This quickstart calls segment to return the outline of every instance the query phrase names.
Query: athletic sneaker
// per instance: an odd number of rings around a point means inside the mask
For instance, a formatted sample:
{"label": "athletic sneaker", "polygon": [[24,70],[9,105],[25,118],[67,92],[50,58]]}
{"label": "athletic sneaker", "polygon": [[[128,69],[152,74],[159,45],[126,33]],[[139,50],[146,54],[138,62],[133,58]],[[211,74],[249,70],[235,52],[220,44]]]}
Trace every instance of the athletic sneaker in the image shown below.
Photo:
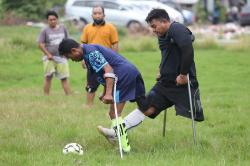
{"label": "athletic sneaker", "polygon": [[113,146],[116,142],[117,138],[114,130],[112,129],[106,128],[102,126],[98,125],[100,126],[97,126],[97,128],[100,134],[101,134],[108,140],[109,144],[110,142]]}
{"label": "athletic sneaker", "polygon": [[[118,126],[120,126],[120,130],[121,134],[120,133],[121,142],[122,150],[127,153],[130,152],[131,148],[128,140],[127,131],[125,125],[125,123],[123,123]],[[117,126],[115,126],[114,129],[116,132],[117,134],[118,130],[117,132]]]}

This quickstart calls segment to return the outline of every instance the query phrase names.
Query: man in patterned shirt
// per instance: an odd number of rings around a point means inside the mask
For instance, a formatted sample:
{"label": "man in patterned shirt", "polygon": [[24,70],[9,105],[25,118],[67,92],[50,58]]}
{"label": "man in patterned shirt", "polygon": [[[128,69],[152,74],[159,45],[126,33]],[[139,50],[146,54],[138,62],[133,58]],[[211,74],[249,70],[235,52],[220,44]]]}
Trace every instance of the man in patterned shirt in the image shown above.
{"label": "man in patterned shirt", "polygon": [[[109,115],[112,121],[112,126],[116,132],[117,129],[115,116],[114,103],[114,97],[117,105],[118,118],[121,134],[121,138],[122,148],[124,152],[129,152],[131,148],[130,147],[127,136],[126,129],[124,122],[121,116],[122,111],[125,105],[126,101],[137,102],[139,109],[141,99],[145,97],[145,89],[143,80],[140,73],[137,68],[122,56],[110,49],[99,45],[94,45],[83,44],[81,45],[75,41],[71,39],[66,39],[61,42],[59,46],[59,50],[60,54],[65,56],[70,59],[74,61],[80,61],[84,60],[89,71],[97,74],[97,78],[98,82],[104,86],[104,90],[103,94],[100,98],[101,101],[106,104],[110,104],[110,108]],[[113,87],[115,83],[113,78],[114,74],[118,79],[115,94],[115,96],[112,95]]]}

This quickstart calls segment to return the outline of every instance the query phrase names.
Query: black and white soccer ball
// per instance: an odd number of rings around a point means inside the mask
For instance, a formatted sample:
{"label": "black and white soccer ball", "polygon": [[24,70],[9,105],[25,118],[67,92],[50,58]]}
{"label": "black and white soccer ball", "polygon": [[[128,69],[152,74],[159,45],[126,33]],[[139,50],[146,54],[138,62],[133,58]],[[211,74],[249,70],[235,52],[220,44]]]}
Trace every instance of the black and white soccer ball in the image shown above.
{"label": "black and white soccer ball", "polygon": [[63,149],[63,153],[66,154],[72,153],[80,155],[83,155],[83,148],[80,144],[76,143],[70,143],[66,145],[65,146]]}

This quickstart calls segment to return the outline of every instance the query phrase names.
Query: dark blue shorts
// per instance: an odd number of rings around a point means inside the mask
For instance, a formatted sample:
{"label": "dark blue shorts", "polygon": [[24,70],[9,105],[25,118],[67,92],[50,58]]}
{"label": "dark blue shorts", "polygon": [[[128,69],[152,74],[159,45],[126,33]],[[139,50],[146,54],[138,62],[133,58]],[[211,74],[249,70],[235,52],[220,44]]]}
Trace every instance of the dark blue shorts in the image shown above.
{"label": "dark blue shorts", "polygon": [[116,95],[116,102],[118,103],[128,101],[134,102],[135,101],[137,97],[144,96],[145,96],[145,89],[144,82],[141,75],[139,74],[137,74],[135,78],[130,80],[124,81],[119,81],[119,77],[118,79]]}

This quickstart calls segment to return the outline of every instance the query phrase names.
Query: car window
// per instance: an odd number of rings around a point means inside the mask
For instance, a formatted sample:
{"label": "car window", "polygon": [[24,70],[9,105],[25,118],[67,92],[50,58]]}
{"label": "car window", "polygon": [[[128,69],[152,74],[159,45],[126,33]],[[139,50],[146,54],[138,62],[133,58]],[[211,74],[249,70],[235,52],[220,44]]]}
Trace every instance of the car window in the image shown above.
{"label": "car window", "polygon": [[250,6],[246,6],[242,8],[242,12],[249,13],[250,11]]}
{"label": "car window", "polygon": [[98,5],[103,5],[102,2],[98,1],[75,1],[73,4],[73,6],[86,7],[91,7],[91,8]]}
{"label": "car window", "polygon": [[106,9],[114,9],[118,10],[119,9],[119,5],[116,3],[105,1],[104,0],[103,7]]}
{"label": "car window", "polygon": [[85,3],[85,1],[75,1],[73,4],[73,6],[86,6]]}

